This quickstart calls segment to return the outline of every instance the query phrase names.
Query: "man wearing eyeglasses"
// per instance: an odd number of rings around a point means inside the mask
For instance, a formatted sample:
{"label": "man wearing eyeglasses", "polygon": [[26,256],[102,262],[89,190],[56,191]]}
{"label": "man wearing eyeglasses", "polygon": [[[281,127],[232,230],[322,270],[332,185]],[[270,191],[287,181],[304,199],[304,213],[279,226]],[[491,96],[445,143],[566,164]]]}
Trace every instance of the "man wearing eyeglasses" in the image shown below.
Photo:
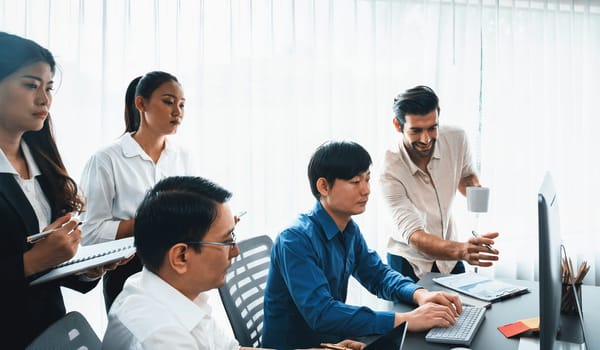
{"label": "man wearing eyeglasses", "polygon": [[[243,349],[232,335],[219,328],[211,315],[211,308],[207,301],[206,292],[224,284],[227,270],[231,264],[231,260],[240,253],[235,241],[234,228],[238,218],[233,215],[228,203],[231,193],[211,181],[198,177],[167,177],[157,183],[147,194],[137,210],[134,231],[137,254],[144,266],[142,271],[130,276],[112,305],[108,315],[108,326],[104,336],[102,348],[111,350],[130,349],[162,350],[167,349],[189,349],[218,350]],[[344,345],[357,350],[363,347],[362,343],[347,341]]]}

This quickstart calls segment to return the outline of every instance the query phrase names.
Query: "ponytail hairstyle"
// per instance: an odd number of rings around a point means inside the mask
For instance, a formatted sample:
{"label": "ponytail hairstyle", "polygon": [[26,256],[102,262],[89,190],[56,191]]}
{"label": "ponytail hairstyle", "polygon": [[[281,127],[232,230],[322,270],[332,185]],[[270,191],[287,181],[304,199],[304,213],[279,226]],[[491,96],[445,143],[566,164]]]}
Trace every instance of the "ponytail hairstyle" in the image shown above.
{"label": "ponytail hairstyle", "polygon": [[[48,200],[51,206],[53,215],[62,215],[68,212],[81,212],[84,207],[83,199],[79,196],[76,182],[69,177],[55,143],[50,113],[48,114],[42,128],[37,131],[28,131],[23,134],[23,138],[29,147],[36,163],[42,174],[42,179]],[[42,62],[49,64],[52,74],[56,72],[56,62],[50,51],[31,40],[4,32],[0,32],[0,73],[0,81],[22,68],[35,63]]]}
{"label": "ponytail hairstyle", "polygon": [[174,76],[168,73],[161,71],[153,71],[141,76],[134,78],[129,84],[125,96],[125,109],[124,116],[126,128],[124,132],[134,132],[138,130],[141,122],[141,116],[139,111],[136,106],[135,101],[136,97],[140,96],[145,100],[149,100],[153,92],[164,83],[171,81],[179,83],[178,79]]}

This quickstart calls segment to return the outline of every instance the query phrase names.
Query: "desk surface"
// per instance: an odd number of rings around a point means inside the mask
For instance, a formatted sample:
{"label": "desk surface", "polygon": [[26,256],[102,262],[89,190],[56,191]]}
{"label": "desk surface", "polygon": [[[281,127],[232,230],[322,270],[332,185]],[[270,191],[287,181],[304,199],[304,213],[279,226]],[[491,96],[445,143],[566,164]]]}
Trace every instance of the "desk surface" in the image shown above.
{"label": "desk surface", "polygon": [[[486,316],[470,347],[474,350],[501,350],[518,349],[520,337],[506,338],[496,327],[519,320],[539,316],[538,282],[531,281],[503,279],[508,282],[528,287],[531,292],[492,304],[491,308],[486,311]],[[588,345],[593,349],[600,348],[600,332],[592,332],[595,325],[600,323],[600,313],[593,311],[600,310],[600,287],[584,286],[582,290],[582,299],[584,319]],[[413,333],[408,331],[403,349],[450,349],[458,345],[428,343],[424,341],[426,332]],[[440,290],[449,290],[433,282],[432,278],[441,274],[430,273],[420,280],[419,284],[431,291]],[[413,306],[401,304],[383,303],[379,301],[374,303],[373,308],[381,310],[382,306],[398,312],[403,312],[411,310]],[[577,322],[577,317],[569,317],[566,322]]]}

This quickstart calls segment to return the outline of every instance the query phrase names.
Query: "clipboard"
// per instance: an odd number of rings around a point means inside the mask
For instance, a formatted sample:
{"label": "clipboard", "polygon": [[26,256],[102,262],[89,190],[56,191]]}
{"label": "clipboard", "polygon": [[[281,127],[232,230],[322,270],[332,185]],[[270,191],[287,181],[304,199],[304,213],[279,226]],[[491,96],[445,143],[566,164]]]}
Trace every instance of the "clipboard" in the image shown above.
{"label": "clipboard", "polygon": [[75,256],[71,259],[48,270],[37,275],[30,281],[30,285],[35,285],[84,271],[95,267],[116,262],[129,257],[135,253],[136,249],[134,243],[134,237],[129,237],[121,239],[114,240],[92,245],[84,246],[79,247]]}
{"label": "clipboard", "polygon": [[529,288],[500,281],[471,272],[466,272],[459,274],[453,274],[446,276],[433,278],[434,282],[445,287],[472,297],[489,302],[494,302],[519,295],[529,292]]}

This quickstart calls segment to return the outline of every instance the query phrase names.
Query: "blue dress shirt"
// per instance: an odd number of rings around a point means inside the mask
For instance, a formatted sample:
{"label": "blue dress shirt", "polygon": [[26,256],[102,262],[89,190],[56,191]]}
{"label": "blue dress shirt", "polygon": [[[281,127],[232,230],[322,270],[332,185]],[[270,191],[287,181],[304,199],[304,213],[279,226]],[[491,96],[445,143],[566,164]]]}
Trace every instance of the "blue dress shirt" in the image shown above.
{"label": "blue dress shirt", "polygon": [[307,214],[301,214],[292,225],[277,236],[272,249],[270,267],[264,298],[264,318],[261,347],[284,349],[319,347],[319,342],[337,342],[345,338],[385,333],[393,328],[395,312],[376,312],[366,307],[354,306],[345,303],[350,275],[356,278],[364,287],[380,298],[397,302],[413,303],[413,292],[420,287],[382,262],[378,254],[368,248],[357,224],[351,219],[343,233],[318,201],[312,211]]}

